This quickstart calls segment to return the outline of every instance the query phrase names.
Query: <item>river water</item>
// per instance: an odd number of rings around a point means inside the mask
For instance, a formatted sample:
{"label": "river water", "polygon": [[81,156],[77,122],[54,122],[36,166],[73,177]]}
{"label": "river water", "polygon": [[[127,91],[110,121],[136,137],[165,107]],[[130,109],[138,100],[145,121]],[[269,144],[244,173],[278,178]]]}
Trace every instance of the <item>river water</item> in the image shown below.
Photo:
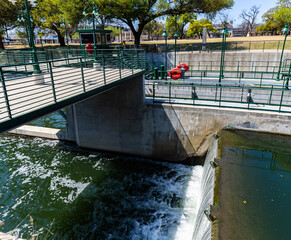
{"label": "river water", "polygon": [[[57,141],[1,135],[0,140],[0,214],[0,232],[9,232],[13,235],[27,239],[36,236],[40,239],[179,239],[192,239],[194,224],[200,200],[200,189],[203,170],[202,166],[187,166],[179,164],[164,163],[118,155],[105,153],[85,151],[73,145]],[[48,123],[52,126],[64,127],[64,123],[56,113],[46,119],[37,120],[36,125],[42,125]]]}
{"label": "river water", "polygon": [[220,210],[221,208],[220,223],[220,239],[225,240],[233,239],[240,240],[250,239],[257,240],[286,240],[290,239],[291,190],[291,137],[289,136],[241,131],[235,133],[224,131],[222,138],[221,148],[223,156],[219,163],[221,167]]}

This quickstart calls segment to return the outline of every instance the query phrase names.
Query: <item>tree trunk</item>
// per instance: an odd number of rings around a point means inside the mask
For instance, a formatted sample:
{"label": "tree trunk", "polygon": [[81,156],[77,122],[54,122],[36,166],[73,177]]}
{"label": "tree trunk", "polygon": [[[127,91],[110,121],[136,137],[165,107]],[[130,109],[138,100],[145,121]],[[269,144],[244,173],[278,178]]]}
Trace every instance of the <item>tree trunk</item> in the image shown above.
{"label": "tree trunk", "polygon": [[59,33],[58,35],[57,33],[58,40],[60,44],[60,46],[64,46],[62,47],[66,46],[64,37]]}
{"label": "tree trunk", "polygon": [[59,30],[56,26],[53,26],[52,29],[53,30],[56,32],[60,46],[64,47],[65,46],[66,46],[64,37],[62,36]]}
{"label": "tree trunk", "polygon": [[139,31],[137,32],[133,32],[133,34],[135,38],[135,45],[140,45],[141,32]]}
{"label": "tree trunk", "polygon": [[0,33],[0,49],[5,49],[3,42],[2,35]]}

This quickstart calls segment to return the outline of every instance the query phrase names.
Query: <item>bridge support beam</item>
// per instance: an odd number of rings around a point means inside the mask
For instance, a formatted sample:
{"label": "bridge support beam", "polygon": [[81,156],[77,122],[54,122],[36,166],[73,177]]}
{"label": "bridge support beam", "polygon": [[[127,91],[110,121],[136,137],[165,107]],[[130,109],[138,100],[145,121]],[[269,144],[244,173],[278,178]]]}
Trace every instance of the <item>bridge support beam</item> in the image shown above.
{"label": "bridge support beam", "polygon": [[81,147],[92,149],[115,152],[162,160],[175,161],[184,160],[194,155],[194,150],[186,134],[182,132],[178,133],[175,128],[180,128],[179,122],[174,123],[174,125],[162,108],[154,109],[145,104],[144,81],[142,75],[108,91],[83,101],[67,108],[67,139],[73,139]]}

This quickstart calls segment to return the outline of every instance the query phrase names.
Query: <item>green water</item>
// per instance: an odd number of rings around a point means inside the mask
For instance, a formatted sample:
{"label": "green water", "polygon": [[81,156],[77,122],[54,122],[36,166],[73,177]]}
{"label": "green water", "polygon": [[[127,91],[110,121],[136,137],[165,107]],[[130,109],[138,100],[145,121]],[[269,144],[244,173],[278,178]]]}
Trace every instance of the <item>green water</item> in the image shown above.
{"label": "green water", "polygon": [[202,170],[201,166],[186,166],[178,164],[161,163],[148,160],[95,152],[87,152],[74,146],[56,141],[44,140],[37,138],[25,138],[1,135],[0,143],[0,222],[5,224],[0,227],[0,232],[8,232],[13,235],[27,239],[36,236],[40,239],[178,239],[191,239],[193,232],[199,199]]}
{"label": "green water", "polygon": [[291,215],[291,160],[290,137],[285,137],[273,135],[245,133],[233,134],[227,133],[225,137],[227,143],[222,144],[222,159],[218,161],[221,168],[220,197],[220,210],[221,214],[220,223],[220,238],[229,240],[234,239],[238,240],[242,239],[267,240],[283,240],[291,239],[290,225]]}
{"label": "green water", "polygon": [[[52,128],[65,129],[66,127],[66,120],[57,112],[53,112],[55,113],[52,113],[37,119],[27,124],[29,125]],[[63,110],[64,112],[66,111],[64,110]]]}

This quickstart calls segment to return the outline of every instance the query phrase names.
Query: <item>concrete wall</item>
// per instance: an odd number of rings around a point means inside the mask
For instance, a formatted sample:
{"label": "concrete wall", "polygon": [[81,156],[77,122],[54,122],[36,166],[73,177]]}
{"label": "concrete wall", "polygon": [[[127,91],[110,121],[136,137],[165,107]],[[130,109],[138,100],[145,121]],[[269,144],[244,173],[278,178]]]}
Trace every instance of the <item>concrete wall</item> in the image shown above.
{"label": "concrete wall", "polygon": [[258,126],[260,130],[278,133],[284,133],[291,134],[291,115],[241,110],[210,108],[194,106],[173,106],[169,104],[153,104],[144,102],[143,77],[138,77],[127,82],[111,90],[93,97],[67,108],[68,121],[67,134],[67,139],[74,139],[79,146],[87,148],[130,154],[155,159],[171,161],[180,161],[195,156],[201,156],[205,154],[209,146],[213,133],[229,125],[235,126],[247,122],[252,122]]}
{"label": "concrete wall", "polygon": [[[281,51],[271,50],[263,52],[260,50],[253,50],[251,51],[240,51],[236,52],[232,51],[226,51],[225,56],[225,61],[231,61],[233,62],[238,61],[280,61]],[[221,54],[218,50],[218,52],[177,52],[176,59],[177,64],[182,62],[189,63],[189,61],[206,61],[204,62],[213,61],[220,61]],[[147,60],[151,62],[152,60],[157,61],[163,62],[165,57],[165,53],[147,53]],[[171,52],[167,54],[169,67],[174,64],[174,54],[175,53]],[[291,51],[285,50],[283,59],[291,59]],[[270,62],[270,67],[273,64]]]}

